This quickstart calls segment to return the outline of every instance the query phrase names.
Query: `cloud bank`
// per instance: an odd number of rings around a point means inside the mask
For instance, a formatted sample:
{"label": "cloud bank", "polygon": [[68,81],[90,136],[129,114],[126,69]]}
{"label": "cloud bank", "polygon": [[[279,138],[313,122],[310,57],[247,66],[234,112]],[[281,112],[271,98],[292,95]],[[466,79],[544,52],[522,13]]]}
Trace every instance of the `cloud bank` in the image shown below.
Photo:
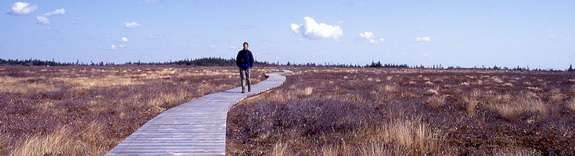
{"label": "cloud bank", "polygon": [[141,27],[141,24],[140,24],[136,22],[125,22],[124,26],[126,26],[124,27],[128,29],[132,29],[136,28]]}
{"label": "cloud bank", "polygon": [[339,26],[329,25],[325,23],[317,23],[313,18],[309,17],[304,17],[304,23],[296,24],[292,23],[291,26],[291,31],[296,34],[300,35],[302,37],[309,39],[315,39],[332,38],[337,39],[343,35],[343,31]]}
{"label": "cloud bank", "polygon": [[16,15],[26,15],[31,13],[38,9],[37,5],[30,5],[29,3],[23,2],[17,2],[13,4],[9,13],[7,14]]}

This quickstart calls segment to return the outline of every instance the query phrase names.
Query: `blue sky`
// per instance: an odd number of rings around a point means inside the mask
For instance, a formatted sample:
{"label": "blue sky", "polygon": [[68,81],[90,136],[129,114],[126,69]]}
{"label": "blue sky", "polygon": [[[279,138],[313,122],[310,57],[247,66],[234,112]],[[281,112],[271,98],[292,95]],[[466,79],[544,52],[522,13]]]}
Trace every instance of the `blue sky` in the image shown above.
{"label": "blue sky", "polygon": [[257,60],[270,62],[315,63],[367,64],[373,61],[429,66],[434,65],[471,67],[476,66],[497,66],[564,69],[575,62],[575,1],[569,0],[556,1],[510,0],[502,1],[496,0],[470,1],[452,0],[443,1],[413,0],[391,1],[367,0],[301,1],[214,1],[176,0],[35,0],[21,1],[1,0],[0,5],[0,59],[36,59],[72,62],[78,60],[82,62],[98,61],[123,63],[128,61],[161,62],[189,58],[212,57],[233,58],[240,49],[243,42],[247,41]]}

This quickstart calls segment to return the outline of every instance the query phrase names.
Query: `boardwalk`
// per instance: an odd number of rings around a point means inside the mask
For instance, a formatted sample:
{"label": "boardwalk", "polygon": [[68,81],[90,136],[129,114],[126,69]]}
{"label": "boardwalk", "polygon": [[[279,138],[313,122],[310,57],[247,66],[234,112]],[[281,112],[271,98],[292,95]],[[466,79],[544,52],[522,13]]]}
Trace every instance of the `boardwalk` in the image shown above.
{"label": "boardwalk", "polygon": [[252,86],[252,91],[245,94],[240,93],[241,87],[217,93],[209,94],[173,108],[166,111],[149,121],[131,135],[110,151],[107,155],[225,155],[226,121],[228,109],[232,106],[248,96],[262,92],[278,86],[284,82],[286,78],[278,73],[267,74],[269,78],[257,84]]}

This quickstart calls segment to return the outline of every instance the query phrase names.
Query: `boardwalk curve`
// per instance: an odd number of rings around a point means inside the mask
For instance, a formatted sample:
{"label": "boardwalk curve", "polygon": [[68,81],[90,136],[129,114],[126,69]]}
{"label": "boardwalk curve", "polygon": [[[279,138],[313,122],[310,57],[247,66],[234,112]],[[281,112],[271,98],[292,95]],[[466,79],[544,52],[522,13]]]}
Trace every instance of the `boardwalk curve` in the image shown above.
{"label": "boardwalk curve", "polygon": [[252,86],[252,92],[241,93],[241,87],[207,95],[177,106],[162,113],[146,123],[135,132],[111,150],[105,155],[225,155],[226,123],[227,113],[230,107],[250,95],[257,94],[276,87],[282,84],[287,79],[279,74],[290,71],[284,70],[284,72],[266,74],[269,78],[257,84]]}

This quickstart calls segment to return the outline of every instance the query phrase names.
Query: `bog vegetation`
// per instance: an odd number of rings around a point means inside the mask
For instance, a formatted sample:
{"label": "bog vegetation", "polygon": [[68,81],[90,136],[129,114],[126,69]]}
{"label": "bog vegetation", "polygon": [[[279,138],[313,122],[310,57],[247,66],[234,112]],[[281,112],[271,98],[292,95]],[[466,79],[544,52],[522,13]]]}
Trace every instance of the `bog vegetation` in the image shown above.
{"label": "bog vegetation", "polygon": [[[206,94],[234,88],[239,84],[238,79],[237,68],[231,67],[147,66],[92,66],[38,67],[13,66],[11,67],[0,67],[0,155],[103,155],[149,120],[165,110]],[[254,83],[264,79],[263,74],[271,71],[261,68],[254,71],[252,76]]]}
{"label": "bog vegetation", "polygon": [[[312,67],[290,66],[293,73],[287,74],[287,81],[278,88],[247,99],[233,107],[228,114],[227,153],[233,155],[430,155],[493,154],[529,155],[552,154],[569,155],[575,151],[575,72],[513,70],[459,69],[446,70],[440,69],[370,68]],[[239,84],[237,68],[232,66],[216,67],[149,65],[140,64],[117,66],[67,66],[47,67],[11,66],[0,67],[0,155],[103,155],[147,121],[165,110],[206,94],[233,88]],[[276,72],[278,67],[260,68],[253,70],[254,84],[264,79],[263,73]]]}
{"label": "bog vegetation", "polygon": [[263,94],[245,100],[234,106],[228,114],[228,154],[237,155],[430,155],[572,155],[575,151],[575,72],[482,70],[458,70],[349,68],[292,68],[294,72],[287,75],[287,80],[282,86]]}

